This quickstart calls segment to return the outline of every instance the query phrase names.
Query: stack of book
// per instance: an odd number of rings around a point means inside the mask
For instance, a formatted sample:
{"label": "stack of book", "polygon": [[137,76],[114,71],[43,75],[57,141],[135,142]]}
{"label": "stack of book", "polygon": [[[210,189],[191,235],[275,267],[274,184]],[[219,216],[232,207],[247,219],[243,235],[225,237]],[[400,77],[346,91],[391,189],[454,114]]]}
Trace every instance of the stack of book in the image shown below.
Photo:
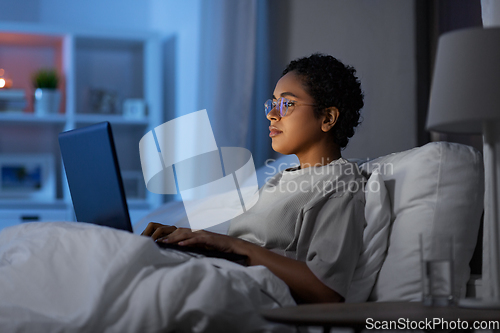
{"label": "stack of book", "polygon": [[27,102],[25,90],[21,89],[0,89],[0,112],[22,112],[27,106]]}

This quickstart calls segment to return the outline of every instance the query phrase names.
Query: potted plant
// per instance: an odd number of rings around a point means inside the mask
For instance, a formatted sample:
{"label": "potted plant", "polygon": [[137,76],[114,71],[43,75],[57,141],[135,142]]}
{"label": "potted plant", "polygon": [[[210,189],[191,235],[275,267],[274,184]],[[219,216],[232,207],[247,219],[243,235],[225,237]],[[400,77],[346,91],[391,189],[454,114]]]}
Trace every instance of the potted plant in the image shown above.
{"label": "potted plant", "polygon": [[57,89],[59,81],[59,77],[55,69],[40,69],[33,74],[33,83],[35,90],[35,102],[34,104],[35,114],[42,115],[58,113],[60,104],[61,95],[59,90]]}

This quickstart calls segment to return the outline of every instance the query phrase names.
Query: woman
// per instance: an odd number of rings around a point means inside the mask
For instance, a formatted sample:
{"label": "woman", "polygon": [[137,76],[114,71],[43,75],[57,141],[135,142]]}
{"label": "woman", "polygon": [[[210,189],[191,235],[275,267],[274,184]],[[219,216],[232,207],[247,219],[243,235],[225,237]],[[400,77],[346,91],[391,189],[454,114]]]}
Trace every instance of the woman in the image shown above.
{"label": "woman", "polygon": [[233,219],[227,236],[201,230],[193,232],[189,229],[150,223],[143,233],[157,241],[178,244],[182,246],[207,246],[223,251],[247,255],[249,265],[264,265],[288,285],[293,296],[299,302],[340,302],[344,300],[361,250],[364,224],[364,196],[361,190],[363,179],[356,166],[341,158],[341,149],[345,148],[359,122],[360,110],[363,105],[363,95],[353,67],[345,66],[334,57],[318,54],[291,62],[284,71],[274,90],[273,98],[265,103],[273,150],[283,154],[294,154],[299,158],[300,166],[278,173],[261,188],[259,201],[247,212]]}

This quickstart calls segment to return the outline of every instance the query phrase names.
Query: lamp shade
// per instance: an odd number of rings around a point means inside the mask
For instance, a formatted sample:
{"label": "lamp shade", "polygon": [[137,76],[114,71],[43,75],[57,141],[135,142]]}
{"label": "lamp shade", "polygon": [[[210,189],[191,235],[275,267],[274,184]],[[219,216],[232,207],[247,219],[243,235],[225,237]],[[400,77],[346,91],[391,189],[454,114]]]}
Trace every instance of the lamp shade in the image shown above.
{"label": "lamp shade", "polygon": [[432,84],[427,121],[427,129],[440,132],[461,133],[482,133],[484,122],[500,121],[500,28],[475,28],[455,31],[442,35],[439,40]]}

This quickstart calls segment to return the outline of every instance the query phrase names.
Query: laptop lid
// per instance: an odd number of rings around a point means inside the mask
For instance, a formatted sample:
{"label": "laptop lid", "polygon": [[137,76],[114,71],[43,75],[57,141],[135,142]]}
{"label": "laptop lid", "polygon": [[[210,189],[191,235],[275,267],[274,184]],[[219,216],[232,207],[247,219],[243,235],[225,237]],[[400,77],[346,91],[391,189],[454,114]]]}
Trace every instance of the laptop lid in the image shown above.
{"label": "laptop lid", "polygon": [[77,221],[101,225],[133,232],[132,228],[122,180],[111,129],[109,122],[100,123],[60,133],[59,138],[59,144]]}

